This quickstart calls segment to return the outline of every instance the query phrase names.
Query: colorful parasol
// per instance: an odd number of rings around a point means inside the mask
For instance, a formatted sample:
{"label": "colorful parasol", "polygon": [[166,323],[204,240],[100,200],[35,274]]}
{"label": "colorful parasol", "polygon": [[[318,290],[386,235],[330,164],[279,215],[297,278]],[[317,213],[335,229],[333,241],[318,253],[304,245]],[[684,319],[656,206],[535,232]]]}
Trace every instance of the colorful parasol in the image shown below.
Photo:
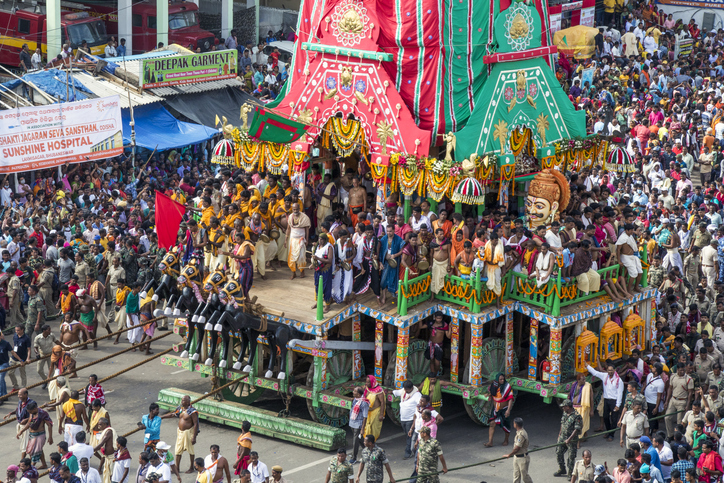
{"label": "colorful parasol", "polygon": [[211,161],[214,164],[228,165],[235,164],[234,155],[234,150],[233,145],[231,141],[227,139],[221,139],[217,144],[214,149]]}
{"label": "colorful parasol", "polygon": [[483,189],[479,182],[474,178],[468,177],[459,182],[453,191],[452,200],[455,203],[462,202],[460,203],[479,205],[484,204],[484,198],[485,194]]}
{"label": "colorful parasol", "polygon": [[623,147],[614,147],[607,158],[606,169],[622,173],[630,173],[635,172],[636,168],[628,152]]}

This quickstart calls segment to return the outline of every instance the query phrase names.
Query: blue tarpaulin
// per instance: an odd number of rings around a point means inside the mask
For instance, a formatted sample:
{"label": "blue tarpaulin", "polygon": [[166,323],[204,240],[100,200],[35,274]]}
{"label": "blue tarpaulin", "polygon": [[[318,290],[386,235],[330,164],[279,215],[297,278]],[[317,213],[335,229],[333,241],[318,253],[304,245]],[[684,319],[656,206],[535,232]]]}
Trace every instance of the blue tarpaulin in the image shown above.
{"label": "blue tarpaulin", "polygon": [[[174,118],[168,110],[158,104],[134,107],[134,115],[136,138],[136,145],[148,149],[166,150],[203,142],[218,134],[218,130],[204,126],[180,121]],[[125,147],[131,144],[130,115],[130,109],[122,109],[123,133],[123,140]]]}
{"label": "blue tarpaulin", "polygon": [[[62,102],[69,101],[73,101],[84,100],[90,97],[85,93],[93,93],[73,76],[68,76],[65,71],[57,69],[48,69],[50,70],[40,71],[23,75],[23,80],[30,82],[49,95],[53,97],[60,98]],[[22,81],[18,79],[14,79],[1,85],[7,88],[13,90],[20,86]],[[69,94],[69,99],[66,99],[66,94]]]}

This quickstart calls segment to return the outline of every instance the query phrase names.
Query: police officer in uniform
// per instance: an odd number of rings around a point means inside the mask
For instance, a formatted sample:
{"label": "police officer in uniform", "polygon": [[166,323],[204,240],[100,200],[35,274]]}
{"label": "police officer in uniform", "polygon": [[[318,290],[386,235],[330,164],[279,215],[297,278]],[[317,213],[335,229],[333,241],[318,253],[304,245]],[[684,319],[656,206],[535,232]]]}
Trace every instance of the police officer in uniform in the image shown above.
{"label": "police officer in uniform", "polygon": [[514,478],[513,483],[532,483],[532,480],[528,473],[530,458],[528,454],[529,439],[526,431],[523,427],[523,419],[518,416],[513,422],[516,432],[513,449],[509,454],[505,455],[506,458],[514,456]]}
{"label": "police officer in uniform", "polygon": [[[553,476],[566,476],[570,479],[572,475],[577,455],[577,446],[578,438],[583,426],[583,422],[579,413],[573,409],[573,403],[569,400],[565,400],[562,405],[563,414],[561,420],[561,426],[557,442],[556,453],[559,469]],[[568,470],[566,470],[564,455],[568,450]]]}
{"label": "police officer in uniform", "polygon": [[46,309],[44,299],[40,296],[37,285],[30,285],[28,288],[28,292],[29,298],[27,306],[26,315],[25,332],[32,341],[32,335],[34,331],[40,331],[45,322]]}

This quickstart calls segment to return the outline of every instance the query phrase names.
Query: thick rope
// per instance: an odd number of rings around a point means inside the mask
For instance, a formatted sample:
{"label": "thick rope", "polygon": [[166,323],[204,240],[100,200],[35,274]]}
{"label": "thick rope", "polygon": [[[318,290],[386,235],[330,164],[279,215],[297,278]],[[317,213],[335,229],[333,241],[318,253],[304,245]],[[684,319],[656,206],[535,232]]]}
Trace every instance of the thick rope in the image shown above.
{"label": "thick rope", "polygon": [[[101,340],[115,336],[127,331],[146,325],[151,322],[153,322],[167,317],[163,316],[161,317],[157,317],[138,325],[125,328],[107,335],[103,336],[72,346],[67,350],[75,350],[79,348]],[[30,363],[40,361],[50,357],[53,354],[49,354],[36,359],[32,359]],[[19,366],[17,364],[1,370],[0,369],[0,373],[6,372],[12,369],[15,369]]]}
{"label": "thick rope", "polygon": [[[504,457],[499,457],[493,459],[452,468],[448,468],[447,473],[468,468],[484,465],[508,459]],[[396,482],[414,480],[416,479],[435,476],[443,473],[441,470],[434,473],[420,474],[413,477],[395,479]],[[605,431],[589,436],[583,438],[579,438],[579,441],[583,441],[610,434],[620,431],[620,428],[616,428],[611,430]],[[566,443],[557,443],[530,450],[528,450],[528,454],[545,450],[564,445]],[[658,416],[649,419],[649,421],[663,418],[667,416],[673,415],[687,411],[684,410]]]}

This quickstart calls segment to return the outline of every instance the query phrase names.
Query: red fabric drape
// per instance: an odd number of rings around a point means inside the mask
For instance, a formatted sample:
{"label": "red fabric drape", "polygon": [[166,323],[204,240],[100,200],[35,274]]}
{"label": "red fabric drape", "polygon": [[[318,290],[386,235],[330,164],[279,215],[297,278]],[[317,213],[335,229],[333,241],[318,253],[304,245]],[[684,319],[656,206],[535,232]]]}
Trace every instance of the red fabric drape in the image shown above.
{"label": "red fabric drape", "polygon": [[186,211],[185,207],[159,191],[156,191],[155,208],[155,218],[156,230],[160,247],[169,249],[176,244],[177,235],[182,218]]}

